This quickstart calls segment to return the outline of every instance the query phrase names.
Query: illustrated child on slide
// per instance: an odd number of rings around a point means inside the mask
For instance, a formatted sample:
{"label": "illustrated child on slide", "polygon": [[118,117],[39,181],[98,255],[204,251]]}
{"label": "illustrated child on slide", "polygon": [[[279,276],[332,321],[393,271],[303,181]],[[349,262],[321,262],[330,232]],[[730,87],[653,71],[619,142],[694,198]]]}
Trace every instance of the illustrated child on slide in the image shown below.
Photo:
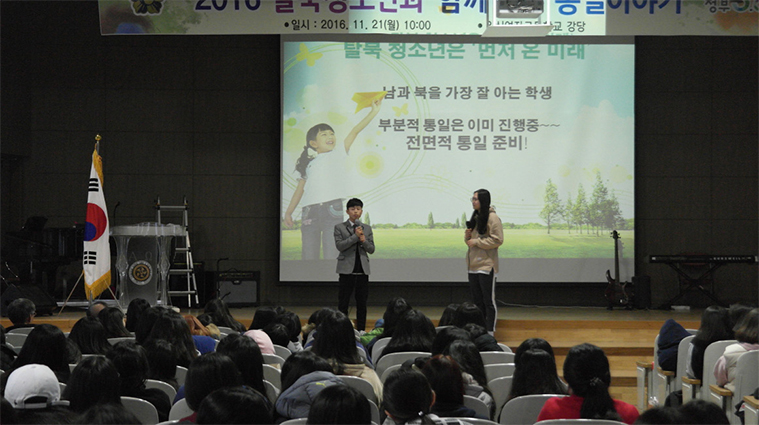
{"label": "illustrated child on slide", "polygon": [[[352,99],[358,103],[357,111],[367,106],[371,107],[371,111],[348,133],[343,142],[343,147],[339,147],[333,127],[325,123],[316,124],[307,133],[305,146],[296,164],[295,170],[300,174],[296,188],[284,216],[284,224],[290,228],[294,226],[292,214],[299,203],[303,202],[301,227],[302,245],[302,260],[319,260],[320,243],[322,247],[324,259],[335,259],[339,255],[335,246],[333,233],[335,224],[343,223],[343,199],[349,195],[348,184],[344,174],[339,171],[343,169],[352,145],[358,135],[380,111],[381,104],[386,92],[375,93],[356,93]],[[372,95],[371,98],[363,98],[359,95]],[[317,155],[311,156],[309,150],[315,151]]]}

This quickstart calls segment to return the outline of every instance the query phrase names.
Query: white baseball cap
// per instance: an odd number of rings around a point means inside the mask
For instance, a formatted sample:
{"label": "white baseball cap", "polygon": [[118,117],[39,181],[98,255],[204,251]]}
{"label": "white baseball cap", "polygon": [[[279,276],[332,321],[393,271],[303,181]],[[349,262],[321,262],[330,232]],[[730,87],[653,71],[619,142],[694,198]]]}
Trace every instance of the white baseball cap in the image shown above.
{"label": "white baseball cap", "polygon": [[[56,375],[48,366],[39,364],[30,364],[21,367],[13,371],[10,375],[7,381],[5,393],[5,397],[15,409],[25,409],[44,408],[51,404],[59,402],[61,397],[60,388]],[[27,402],[34,398],[45,398],[44,402],[36,400],[31,402]]]}

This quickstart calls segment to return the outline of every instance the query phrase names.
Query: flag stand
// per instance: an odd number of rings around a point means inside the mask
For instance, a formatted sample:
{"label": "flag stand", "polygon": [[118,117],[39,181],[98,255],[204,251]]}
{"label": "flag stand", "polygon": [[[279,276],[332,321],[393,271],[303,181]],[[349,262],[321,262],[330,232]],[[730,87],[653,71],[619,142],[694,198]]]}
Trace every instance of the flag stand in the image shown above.
{"label": "flag stand", "polygon": [[[62,306],[58,314],[59,315],[62,313],[70,299],[73,294],[74,291],[78,285],[84,275],[84,269],[81,274],[79,276],[76,282]],[[112,289],[110,285],[108,287],[109,292],[112,294],[114,300],[117,300],[116,296]],[[92,299],[88,297],[89,307],[93,306],[92,305]]]}

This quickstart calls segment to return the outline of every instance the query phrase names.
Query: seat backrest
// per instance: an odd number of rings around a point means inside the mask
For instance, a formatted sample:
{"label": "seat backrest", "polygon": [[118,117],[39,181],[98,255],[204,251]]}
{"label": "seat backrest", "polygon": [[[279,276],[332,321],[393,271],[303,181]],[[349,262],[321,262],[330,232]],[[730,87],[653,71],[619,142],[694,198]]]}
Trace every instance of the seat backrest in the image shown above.
{"label": "seat backrest", "polygon": [[357,390],[363,394],[368,400],[372,401],[376,404],[378,404],[377,396],[370,382],[362,378],[354,376],[345,375],[341,375],[337,377],[339,378],[349,386]]}
{"label": "seat backrest", "polygon": [[474,410],[477,415],[485,417],[492,419],[490,414],[490,410],[487,404],[483,401],[473,396],[468,395],[464,395],[464,406]]}
{"label": "seat backrest", "polygon": [[688,360],[688,356],[690,343],[695,335],[690,335],[690,336],[683,338],[678,345],[677,362],[676,375],[674,379],[674,386],[673,391],[682,390],[682,381],[681,377],[686,376],[686,367]]}
{"label": "seat backrest", "polygon": [[704,355],[704,361],[702,379],[702,386],[701,397],[703,400],[710,401],[710,393],[709,388],[711,384],[716,384],[716,379],[714,375],[714,367],[717,361],[724,353],[726,347],[737,342],[736,340],[723,340],[714,342],[707,346]]}
{"label": "seat backrest", "polygon": [[504,352],[510,353],[513,352],[512,349],[505,344],[499,342],[498,344]]}
{"label": "seat backrest", "polygon": [[133,336],[129,337],[118,337],[108,338],[108,342],[112,345],[116,345],[118,343],[122,341],[136,341],[136,338]]}
{"label": "seat backrest", "polygon": [[7,333],[6,336],[6,344],[10,344],[14,349],[18,348],[20,350],[27,338],[29,334],[17,333]]}
{"label": "seat backrest", "polygon": [[176,370],[175,379],[176,379],[179,386],[181,386],[185,384],[188,369],[182,366],[177,366]]}
{"label": "seat backrest", "polygon": [[515,368],[515,363],[499,363],[497,364],[488,364],[484,366],[486,378],[488,382],[500,377],[508,376],[512,376],[514,372]]}
{"label": "seat backrest", "polygon": [[262,354],[263,358],[265,364],[276,364],[280,365],[280,368],[284,363],[284,359],[280,356],[276,354]]}
{"label": "seat backrest", "polygon": [[155,406],[149,402],[145,400],[137,398],[125,396],[121,396],[121,402],[123,406],[137,417],[143,425],[154,425],[159,422],[159,418],[157,410]]}
{"label": "seat backrest", "polygon": [[428,352],[414,352],[404,352],[392,353],[382,356],[379,360],[375,362],[375,370],[378,376],[382,376],[382,374],[387,367],[397,364],[401,364],[407,360],[414,359],[418,357],[428,357],[432,354]]}
{"label": "seat backrest", "polygon": [[276,354],[281,357],[285,360],[293,353],[286,347],[275,344],[273,344],[274,349]]}
{"label": "seat backrest", "polygon": [[269,364],[263,364],[263,379],[270,382],[272,384],[279,390],[281,390],[281,370]]}
{"label": "seat backrest", "polygon": [[735,393],[732,400],[743,400],[743,396],[751,395],[759,385],[759,351],[755,350],[742,354],[738,359],[736,367],[736,377],[733,383],[735,387]]}
{"label": "seat backrest", "polygon": [[241,333],[229,327],[219,326],[217,326],[217,327],[221,333],[230,334],[239,334]]}
{"label": "seat backrest", "polygon": [[275,405],[280,392],[272,383],[266,380],[263,381],[266,391],[266,395],[272,404],[273,405]]}
{"label": "seat backrest", "polygon": [[621,425],[625,423],[611,420],[595,419],[554,419],[552,420],[547,420],[539,422],[542,425]]}
{"label": "seat backrest", "polygon": [[146,379],[145,384],[146,388],[155,388],[159,389],[163,392],[168,396],[170,401],[173,401],[176,396],[177,392],[175,388],[172,385],[160,380]]}
{"label": "seat backrest", "polygon": [[176,402],[172,407],[169,413],[169,420],[179,420],[193,414],[193,410],[187,405],[187,401],[183,398]]}
{"label": "seat backrest", "polygon": [[370,408],[371,419],[373,423],[378,424],[380,423],[380,417],[379,408],[377,404],[376,404],[371,400],[369,400]]}
{"label": "seat backrest", "polygon": [[380,357],[383,350],[386,345],[390,342],[391,338],[390,337],[386,337],[377,340],[372,347],[371,358],[376,363],[378,358]]}
{"label": "seat backrest", "polygon": [[290,419],[283,422],[279,425],[303,425],[307,424],[307,418],[296,418],[294,419]]}
{"label": "seat backrest", "polygon": [[28,335],[34,328],[33,326],[30,326],[26,327],[16,328],[11,330],[6,333],[6,336],[12,334],[23,334]]}
{"label": "seat backrest", "polygon": [[546,394],[539,395],[528,395],[516,397],[505,404],[500,412],[499,423],[505,425],[532,424],[536,422],[539,414],[547,400],[553,397],[563,397],[566,395]]}
{"label": "seat backrest", "polygon": [[400,368],[402,365],[398,364],[396,365],[392,365],[385,369],[380,377],[381,383],[382,381],[383,385],[389,375],[394,371]]}
{"label": "seat backrest", "polygon": [[484,351],[479,353],[485,365],[492,364],[514,363],[515,354],[510,352],[492,351]]}
{"label": "seat backrest", "polygon": [[511,389],[513,376],[507,376],[505,377],[497,378],[489,382],[488,385],[494,398],[495,412],[500,412],[500,411],[506,402],[509,396]]}
{"label": "seat backrest", "polygon": [[497,423],[492,421],[480,418],[466,417],[441,417],[441,422],[448,424],[454,424],[461,423],[473,425],[497,425]]}

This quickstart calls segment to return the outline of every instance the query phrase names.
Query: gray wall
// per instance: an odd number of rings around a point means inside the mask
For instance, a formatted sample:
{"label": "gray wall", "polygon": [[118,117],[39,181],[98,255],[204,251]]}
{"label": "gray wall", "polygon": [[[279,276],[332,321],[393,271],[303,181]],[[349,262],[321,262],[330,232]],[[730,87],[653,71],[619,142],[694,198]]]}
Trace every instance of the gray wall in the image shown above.
{"label": "gray wall", "polygon": [[[153,202],[158,194],[164,205],[177,205],[186,194],[191,208],[191,230],[196,260],[206,262],[206,269],[214,269],[217,258],[230,257],[223,267],[262,271],[262,301],[271,304],[334,304],[337,290],[324,285],[291,286],[278,283],[279,129],[279,36],[156,36],[100,37],[96,2],[7,2],[0,3],[2,22],[2,232],[19,229],[28,215],[47,215],[49,227],[66,227],[84,221],[87,177],[95,133],[103,134],[101,153],[105,162],[105,191],[110,210],[120,201],[112,226],[154,220]],[[678,290],[675,273],[663,264],[646,264],[647,255],[686,252],[757,254],[757,155],[757,37],[637,37],[636,42],[636,273],[651,275],[654,306],[674,296]],[[498,286],[498,298],[508,303],[603,305],[603,276],[599,273],[599,283],[567,285],[510,284]],[[464,285],[377,285],[369,301],[383,305],[391,294],[409,297],[416,304],[446,304],[467,297]],[[718,271],[717,295],[725,301],[757,302],[757,266],[729,265]]]}

